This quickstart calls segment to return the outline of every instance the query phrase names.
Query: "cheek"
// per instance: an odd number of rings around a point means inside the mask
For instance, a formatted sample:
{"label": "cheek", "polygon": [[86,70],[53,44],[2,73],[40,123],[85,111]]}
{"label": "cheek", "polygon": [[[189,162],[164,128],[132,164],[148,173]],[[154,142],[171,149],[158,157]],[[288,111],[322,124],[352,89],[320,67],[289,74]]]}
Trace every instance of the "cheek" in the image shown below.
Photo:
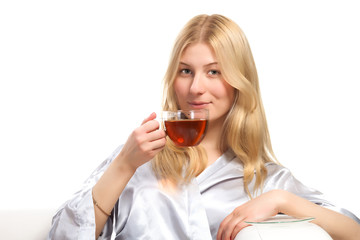
{"label": "cheek", "polygon": [[227,95],[229,99],[230,104],[232,105],[235,100],[235,93],[236,95],[235,90],[234,88],[230,86],[228,90],[227,88]]}
{"label": "cheek", "polygon": [[174,84],[173,86],[176,97],[178,103],[181,103],[185,97],[186,95],[186,86],[179,81],[175,80]]}
{"label": "cheek", "polygon": [[186,87],[181,81],[175,80],[173,87],[174,87],[175,94],[179,97],[186,95],[186,89],[187,89]]}
{"label": "cheek", "polygon": [[223,83],[215,89],[216,94],[218,94],[218,98],[219,98],[223,99],[223,103],[225,108],[231,107],[235,99],[235,89],[230,85],[225,82]]}
{"label": "cheek", "polygon": [[224,82],[212,86],[212,92],[219,98],[223,98],[221,99],[227,98],[231,103],[234,99],[234,95],[235,95],[234,89],[231,85],[227,84],[224,80]]}

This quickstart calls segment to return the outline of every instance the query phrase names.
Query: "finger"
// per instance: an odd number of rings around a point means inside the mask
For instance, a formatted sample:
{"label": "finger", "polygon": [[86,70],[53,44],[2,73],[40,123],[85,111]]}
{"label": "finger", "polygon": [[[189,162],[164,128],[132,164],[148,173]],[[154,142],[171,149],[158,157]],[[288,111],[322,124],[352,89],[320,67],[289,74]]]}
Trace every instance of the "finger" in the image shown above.
{"label": "finger", "polygon": [[225,227],[221,235],[221,239],[223,240],[226,239],[224,240],[229,240],[233,231],[233,230],[236,225],[237,224],[233,221],[230,221],[227,226],[226,229]]}
{"label": "finger", "polygon": [[233,213],[224,219],[223,223],[221,223],[221,228],[218,233],[217,239],[226,240],[230,239],[232,235],[234,228],[235,230],[236,225],[241,223],[242,222],[244,218],[241,216],[239,216],[233,212]]}
{"label": "finger", "polygon": [[151,159],[159,152],[163,149],[166,143],[166,139],[164,138],[151,142],[147,142],[147,143],[143,145],[142,150],[143,153],[145,153],[149,160]]}
{"label": "finger", "polygon": [[236,225],[232,232],[230,239],[233,240],[234,240],[239,232],[244,228],[250,225],[251,224],[248,224],[243,221],[237,224]]}
{"label": "finger", "polygon": [[223,236],[224,229],[226,229],[228,224],[231,220],[232,216],[232,214],[231,214],[226,217],[225,218],[221,223],[218,230],[217,236],[217,240],[221,240],[222,238],[222,234]]}
{"label": "finger", "polygon": [[142,125],[151,120],[154,120],[156,117],[156,113],[154,112],[152,113],[146,118],[142,121],[141,125]]}
{"label": "finger", "polygon": [[148,140],[149,141],[151,142],[159,139],[166,138],[166,134],[164,130],[160,129],[156,130],[155,130],[151,132],[149,132],[147,136]]}
{"label": "finger", "polygon": [[165,145],[166,141],[166,136],[164,131],[162,130],[158,130],[147,134],[146,139],[146,143],[147,149],[151,150],[155,150],[156,149],[161,148]]}
{"label": "finger", "polygon": [[159,129],[160,127],[160,125],[158,121],[154,120],[150,120],[146,122],[140,127],[143,128],[143,131],[146,131],[144,132],[149,133]]}
{"label": "finger", "polygon": [[[149,151],[163,147],[164,144],[165,146],[166,140],[166,135],[165,131],[160,129],[161,130],[155,130],[151,132],[144,134],[138,138],[138,143],[143,145],[143,150],[145,151]],[[148,124],[147,122],[145,125]]]}
{"label": "finger", "polygon": [[150,143],[151,144],[151,148],[153,152],[154,150],[155,154],[160,151],[165,147],[166,142],[166,138],[162,138],[157,140],[156,140]]}

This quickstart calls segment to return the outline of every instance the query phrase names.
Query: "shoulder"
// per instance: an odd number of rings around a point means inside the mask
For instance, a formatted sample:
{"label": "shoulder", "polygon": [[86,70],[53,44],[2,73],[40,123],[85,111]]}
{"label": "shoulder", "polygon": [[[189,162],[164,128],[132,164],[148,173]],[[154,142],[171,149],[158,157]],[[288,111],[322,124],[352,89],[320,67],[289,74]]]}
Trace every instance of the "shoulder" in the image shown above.
{"label": "shoulder", "polygon": [[311,199],[313,200],[321,198],[322,193],[317,190],[312,188],[305,185],[294,176],[289,169],[285,167],[275,163],[267,163],[266,166],[268,173],[265,181],[264,188],[266,191],[274,189],[283,189],[310,200]]}
{"label": "shoulder", "polygon": [[265,166],[268,172],[268,178],[269,176],[278,175],[287,175],[292,176],[291,171],[287,168],[281,165],[274,162],[269,162],[265,164]]}
{"label": "shoulder", "polygon": [[266,163],[265,166],[267,170],[267,176],[265,180],[265,188],[278,189],[288,189],[292,187],[290,186],[297,186],[302,185],[293,175],[289,169],[279,164],[272,162],[268,163]]}

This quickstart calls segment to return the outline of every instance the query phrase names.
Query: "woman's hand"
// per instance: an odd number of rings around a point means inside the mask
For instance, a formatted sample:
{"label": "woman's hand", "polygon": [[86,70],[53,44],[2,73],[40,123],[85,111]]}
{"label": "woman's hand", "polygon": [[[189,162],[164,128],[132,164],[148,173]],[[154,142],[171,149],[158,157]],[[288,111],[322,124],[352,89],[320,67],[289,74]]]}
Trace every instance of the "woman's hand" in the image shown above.
{"label": "woman's hand", "polygon": [[155,120],[157,114],[153,113],[143,121],[140,127],[136,128],[131,134],[128,139],[120,153],[118,157],[120,159],[132,169],[135,170],[140,166],[150,160],[159,152],[164,148],[166,141],[166,135],[165,131],[158,128],[160,127],[159,122]]}
{"label": "woman's hand", "polygon": [[281,192],[277,190],[272,190],[261,195],[255,198],[236,208],[231,214],[226,217],[220,225],[217,236],[217,240],[231,240],[235,239],[236,235],[245,227],[249,225],[244,221],[260,221],[276,215],[279,211],[280,201],[282,201]]}

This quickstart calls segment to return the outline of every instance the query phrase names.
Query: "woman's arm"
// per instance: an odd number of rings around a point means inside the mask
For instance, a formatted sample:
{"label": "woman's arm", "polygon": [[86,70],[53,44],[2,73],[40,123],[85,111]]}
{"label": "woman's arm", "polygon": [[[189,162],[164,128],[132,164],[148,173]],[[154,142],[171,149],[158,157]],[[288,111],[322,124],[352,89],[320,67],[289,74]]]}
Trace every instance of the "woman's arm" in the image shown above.
{"label": "woman's arm", "polygon": [[108,218],[108,215],[112,210],[128,182],[135,172],[137,168],[151,159],[165,146],[166,141],[165,137],[166,135],[164,131],[159,129],[159,123],[155,119],[157,114],[153,113],[144,120],[141,126],[133,131],[118,156],[116,157],[102,176],[92,189],[93,199],[98,205],[97,207],[94,203],[96,230],[96,238],[99,236]]}
{"label": "woman's arm", "polygon": [[[159,123],[153,119],[157,116],[153,113],[147,118],[143,122],[129,137],[125,145],[118,149],[95,170],[90,177],[86,180],[82,189],[74,194],[73,198],[65,203],[58,211],[54,217],[48,239],[93,239],[98,237],[106,223],[107,226],[104,238],[110,238],[112,227],[112,219],[107,218],[116,203],[120,195],[138,167],[153,158],[157,152],[161,150],[165,144],[165,132],[159,129]],[[95,199],[98,205],[94,204]]]}
{"label": "woman's arm", "polygon": [[279,210],[287,215],[301,218],[310,216],[316,218],[313,222],[321,227],[330,234],[332,238],[336,240],[339,239],[349,240],[352,239],[360,239],[360,226],[357,222],[350,218],[342,214],[323,207],[315,204],[309,201],[286,191],[281,190],[277,190],[279,194],[283,200],[280,206]]}
{"label": "woman's arm", "polygon": [[[95,239],[97,239],[101,232],[111,212],[120,195],[128,182],[133,175],[135,170],[128,168],[124,163],[123,165],[117,156],[99,180],[94,186],[92,190],[92,195],[94,204],[95,222],[96,228],[95,235]],[[98,205],[99,206],[95,206],[95,200]],[[103,213],[104,210],[107,214]]]}
{"label": "woman's arm", "polygon": [[353,240],[360,239],[360,225],[352,219],[346,216],[315,204],[303,198],[284,190],[273,190],[263,194],[236,208],[230,215],[226,217],[220,225],[217,237],[218,240],[225,240],[234,239],[241,229],[249,225],[244,222],[247,221],[259,221],[264,220],[281,212],[287,215],[301,218],[302,217],[314,217],[316,220],[312,221],[321,227],[330,234],[333,239],[340,239]]}

